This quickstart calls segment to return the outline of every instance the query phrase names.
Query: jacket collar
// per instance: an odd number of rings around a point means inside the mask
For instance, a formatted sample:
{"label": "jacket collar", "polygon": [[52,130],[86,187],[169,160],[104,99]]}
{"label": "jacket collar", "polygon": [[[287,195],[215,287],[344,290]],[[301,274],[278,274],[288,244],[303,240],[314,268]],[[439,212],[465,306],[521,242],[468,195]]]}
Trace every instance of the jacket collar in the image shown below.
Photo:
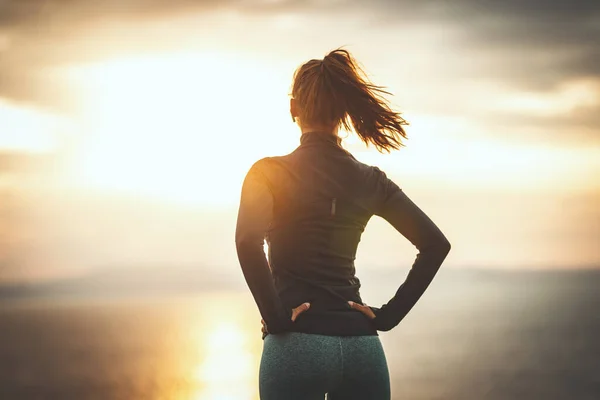
{"label": "jacket collar", "polygon": [[306,132],[301,135],[300,140],[301,145],[310,144],[310,143],[319,144],[332,144],[337,146],[341,146],[341,140],[342,140],[339,136],[324,132],[312,131],[314,132]]}

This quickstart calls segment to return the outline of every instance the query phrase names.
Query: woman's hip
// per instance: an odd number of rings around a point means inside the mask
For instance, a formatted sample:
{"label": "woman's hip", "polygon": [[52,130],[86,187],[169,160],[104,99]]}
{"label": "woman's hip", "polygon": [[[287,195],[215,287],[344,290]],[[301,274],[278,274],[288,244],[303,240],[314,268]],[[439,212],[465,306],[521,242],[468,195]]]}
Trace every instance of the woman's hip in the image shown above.
{"label": "woman's hip", "polygon": [[269,334],[264,338],[259,378],[261,399],[279,398],[300,399],[309,399],[314,394],[315,398],[330,392],[330,398],[334,399],[334,392],[355,392],[361,388],[368,391],[368,395],[375,400],[389,398],[389,373],[383,348],[379,337],[375,335],[361,336],[332,336],[293,332],[279,334]]}

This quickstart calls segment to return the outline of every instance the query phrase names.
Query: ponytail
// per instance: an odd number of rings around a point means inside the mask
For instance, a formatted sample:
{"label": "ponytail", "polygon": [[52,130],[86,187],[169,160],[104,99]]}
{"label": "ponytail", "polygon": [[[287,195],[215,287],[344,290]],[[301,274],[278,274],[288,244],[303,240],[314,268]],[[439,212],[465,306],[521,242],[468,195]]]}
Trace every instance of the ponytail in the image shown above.
{"label": "ponytail", "polygon": [[306,124],[342,126],[349,131],[354,130],[366,145],[372,144],[381,152],[389,152],[393,149],[399,149],[403,144],[401,140],[407,138],[403,125],[408,125],[398,112],[392,111],[383,95],[392,95],[381,87],[370,83],[348,50],[338,49],[329,53],[321,60],[310,60],[299,68],[295,73],[292,94],[300,106],[299,117]]}

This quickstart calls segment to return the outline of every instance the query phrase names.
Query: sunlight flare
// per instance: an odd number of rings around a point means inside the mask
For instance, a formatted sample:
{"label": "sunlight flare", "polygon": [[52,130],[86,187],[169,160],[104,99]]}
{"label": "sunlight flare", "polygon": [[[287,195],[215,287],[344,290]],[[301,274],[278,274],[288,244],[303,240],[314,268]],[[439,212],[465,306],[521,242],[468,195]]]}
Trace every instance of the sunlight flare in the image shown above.
{"label": "sunlight flare", "polygon": [[116,60],[73,69],[70,76],[86,88],[88,106],[84,118],[87,123],[87,136],[78,158],[78,173],[81,181],[92,187],[125,191],[131,193],[193,203],[226,202],[238,198],[240,182],[252,163],[265,154],[281,152],[291,148],[298,138],[287,116],[287,95],[291,72],[287,69],[232,55],[207,53],[203,54],[177,54]]}

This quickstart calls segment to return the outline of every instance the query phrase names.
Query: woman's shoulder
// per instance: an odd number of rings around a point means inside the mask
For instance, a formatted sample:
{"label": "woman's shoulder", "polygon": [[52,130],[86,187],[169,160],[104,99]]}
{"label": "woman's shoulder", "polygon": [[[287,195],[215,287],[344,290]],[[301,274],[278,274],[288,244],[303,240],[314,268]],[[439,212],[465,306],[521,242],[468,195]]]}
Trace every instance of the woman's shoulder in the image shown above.
{"label": "woman's shoulder", "polygon": [[386,174],[380,167],[363,162],[360,161],[353,157],[352,158],[352,162],[357,170],[359,170],[362,174],[367,180],[383,180],[388,179]]}
{"label": "woman's shoulder", "polygon": [[286,174],[287,169],[285,166],[287,162],[287,156],[268,156],[261,158],[253,163],[248,171],[247,175],[252,175],[259,176],[269,182],[279,182]]}
{"label": "woman's shoulder", "polygon": [[255,170],[263,172],[267,169],[272,168],[277,165],[285,161],[285,156],[266,156],[256,161],[251,165],[250,170],[251,171]]}

